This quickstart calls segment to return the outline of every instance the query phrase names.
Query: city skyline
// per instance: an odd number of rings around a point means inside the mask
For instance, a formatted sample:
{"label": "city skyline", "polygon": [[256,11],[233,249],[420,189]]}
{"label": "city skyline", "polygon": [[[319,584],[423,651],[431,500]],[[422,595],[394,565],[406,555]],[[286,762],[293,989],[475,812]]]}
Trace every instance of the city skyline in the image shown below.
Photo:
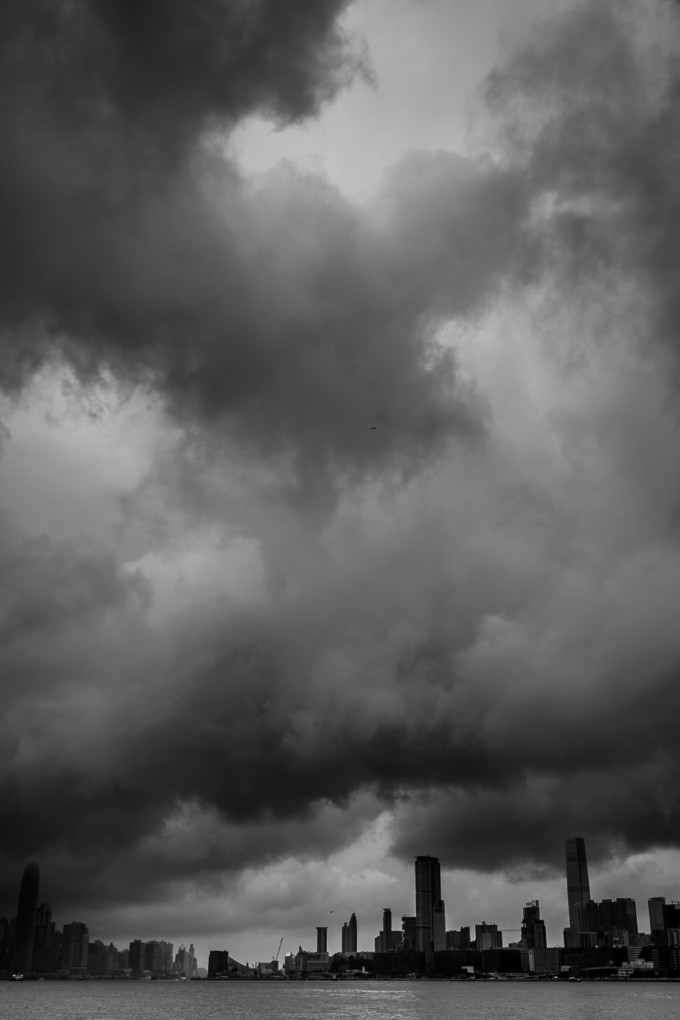
{"label": "city skyline", "polygon": [[[426,854],[415,857],[412,894],[413,914],[401,916],[401,924],[393,924],[391,906],[382,909],[382,928],[372,944],[364,924],[359,938],[357,913],[353,911],[348,921],[334,920],[342,938],[339,951],[328,938],[329,925],[316,925],[315,945],[301,938],[298,950],[316,960],[317,971],[327,969],[333,956],[358,954],[366,960],[376,955],[407,954],[412,970],[418,956],[422,966],[432,970],[435,954],[470,947],[482,951],[517,947],[550,955],[555,947],[586,952],[592,950],[597,936],[619,946],[621,938],[639,954],[641,946],[667,943],[666,929],[672,928],[672,945],[680,945],[680,902],[672,895],[648,896],[645,920],[639,925],[635,899],[618,890],[618,896],[591,897],[585,838],[565,837],[565,901],[568,921],[559,938],[550,939],[538,898],[527,901],[522,909],[521,928],[507,928],[489,920],[446,926],[439,859]],[[164,976],[204,976],[192,941],[186,966],[187,952],[183,941],[174,957],[173,943],[159,938],[131,940],[127,949],[90,936],[87,924],[81,921],[63,925],[63,932],[52,920],[52,904],[45,902],[39,887],[40,874],[37,862],[28,862],[23,870],[15,918],[0,916],[0,976],[68,972],[72,975],[111,975],[139,977],[146,972]],[[230,949],[212,947],[206,954],[226,977],[225,960],[229,957],[240,965],[269,968],[269,960],[260,956],[251,961]],[[88,945],[96,944],[111,957],[106,964],[88,957]],[[283,967],[279,959],[284,941],[290,942],[290,932],[282,935],[272,961]],[[295,949],[285,949],[284,958],[296,956]],[[680,957],[670,965],[680,968]],[[552,956],[551,965],[556,966],[557,958]]]}
{"label": "city skyline", "polygon": [[340,947],[341,926],[355,911],[361,938],[414,913],[413,859],[437,855],[446,929],[485,921],[517,929],[525,905],[537,899],[551,940],[565,927],[564,834],[580,833],[587,843],[590,896],[602,898],[674,896],[680,841],[678,715],[680,552],[678,537],[680,154],[680,5],[674,0],[345,0],[112,4],[100,0],[0,3],[0,123],[4,145],[0,171],[0,716],[0,900],[13,912],[25,862],[37,861],[58,924],[87,923],[94,938],[193,940],[200,958],[222,944],[249,959],[328,925],[329,952]]}

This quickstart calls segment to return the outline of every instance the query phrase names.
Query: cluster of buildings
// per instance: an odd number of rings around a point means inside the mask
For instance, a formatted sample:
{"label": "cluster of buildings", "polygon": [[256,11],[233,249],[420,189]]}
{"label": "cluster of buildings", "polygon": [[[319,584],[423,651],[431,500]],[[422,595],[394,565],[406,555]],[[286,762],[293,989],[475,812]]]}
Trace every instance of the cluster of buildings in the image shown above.
{"label": "cluster of buildings", "polygon": [[[566,868],[569,926],[563,930],[563,944],[550,946],[538,899],[525,904],[518,929],[502,930],[496,923],[482,922],[470,927],[448,930],[441,890],[440,861],[433,856],[418,856],[415,861],[415,915],[401,917],[401,926],[395,926],[390,907],[383,910],[382,927],[374,939],[372,950],[359,950],[356,913],[341,928],[341,952],[329,957],[327,949],[327,927],[317,927],[316,948],[286,954],[281,974],[276,960],[267,965],[261,964],[247,976],[283,976],[291,978],[430,975],[468,977],[486,974],[544,977],[680,977],[680,904],[658,896],[648,900],[650,932],[639,932],[635,900],[629,897],[596,901],[591,898],[585,842],[581,836],[566,839]],[[220,972],[209,967],[209,977],[238,976],[235,968],[230,966],[227,950],[220,951]],[[503,936],[515,936],[505,944]]]}
{"label": "cluster of buildings", "polygon": [[187,950],[183,944],[175,955],[170,942],[133,940],[127,948],[120,950],[113,944],[106,945],[100,940],[90,940],[88,926],[81,922],[72,922],[58,929],[52,918],[52,908],[48,902],[39,902],[39,869],[37,864],[31,863],[24,868],[16,914],[14,918],[0,917],[0,976],[113,977],[193,978],[199,975],[193,944]]}
{"label": "cluster of buildings", "polygon": [[[656,896],[648,901],[650,932],[639,931],[635,899],[627,897],[597,901],[591,898],[585,842],[581,836],[566,839],[566,875],[569,924],[563,933],[563,944],[550,946],[538,899],[525,903],[519,928],[502,930],[497,923],[483,922],[453,930],[447,929],[439,859],[428,855],[415,858],[415,914],[401,917],[401,926],[395,925],[390,907],[383,910],[381,927],[370,949],[359,949],[358,924],[355,912],[341,925],[341,952],[328,954],[328,927],[316,928],[316,947],[286,954],[281,968],[278,951],[272,962],[252,966],[236,963],[226,949],[210,951],[207,972],[198,969],[193,946],[181,946],[175,955],[171,942],[134,940],[125,950],[90,939],[87,925],[74,921],[57,931],[49,903],[39,901],[39,872],[37,864],[28,864],[24,871],[15,918],[0,917],[0,975],[156,978],[188,979],[203,976],[213,979],[244,977],[309,978],[425,975],[434,976],[522,975],[540,977],[680,977],[680,903]],[[516,936],[505,944],[504,935]]]}

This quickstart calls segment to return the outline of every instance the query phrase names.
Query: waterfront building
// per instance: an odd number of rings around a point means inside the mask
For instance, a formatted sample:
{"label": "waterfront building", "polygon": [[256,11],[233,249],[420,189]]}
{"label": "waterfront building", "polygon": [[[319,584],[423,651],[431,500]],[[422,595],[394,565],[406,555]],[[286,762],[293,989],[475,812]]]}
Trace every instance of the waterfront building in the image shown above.
{"label": "waterfront building", "polygon": [[208,965],[208,979],[211,980],[228,977],[229,971],[229,954],[228,950],[212,950],[209,952]]}
{"label": "waterfront building", "polygon": [[133,977],[140,977],[145,967],[145,954],[144,941],[137,939],[130,943],[129,948],[129,966]]}

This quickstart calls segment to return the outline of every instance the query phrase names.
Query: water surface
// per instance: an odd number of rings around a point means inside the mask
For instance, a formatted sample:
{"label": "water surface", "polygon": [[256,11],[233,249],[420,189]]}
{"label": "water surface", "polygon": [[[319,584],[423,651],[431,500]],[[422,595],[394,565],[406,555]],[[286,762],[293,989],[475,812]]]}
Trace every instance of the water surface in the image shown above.
{"label": "water surface", "polygon": [[0,1020],[217,1020],[399,1020],[611,1020],[678,1020],[680,1016],[680,983],[656,983],[458,982],[401,981],[383,982],[134,982],[126,981],[46,982],[0,983]]}

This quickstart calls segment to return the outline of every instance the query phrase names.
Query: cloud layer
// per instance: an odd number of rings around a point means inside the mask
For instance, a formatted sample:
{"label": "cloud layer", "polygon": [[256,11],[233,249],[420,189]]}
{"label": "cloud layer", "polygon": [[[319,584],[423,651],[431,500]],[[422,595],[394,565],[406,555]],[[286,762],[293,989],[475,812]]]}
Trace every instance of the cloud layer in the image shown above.
{"label": "cloud layer", "polygon": [[[380,810],[390,810],[395,854],[437,853],[448,866],[538,874],[560,864],[563,835],[583,831],[595,857],[678,845],[677,677],[680,642],[674,622],[679,587],[676,383],[678,224],[676,6],[586,2],[547,22],[489,78],[483,154],[413,153],[392,169],[376,202],[358,208],[322,179],[288,165],[249,181],[222,154],[218,136],[253,109],[287,120],[312,115],[358,68],[338,23],[344,3],[298,3],[282,21],[279,4],[206,4],[194,11],[159,2],[131,16],[124,4],[8,5],[2,10],[3,130],[11,157],[2,168],[3,383],[10,396],[2,471],[31,475],[10,461],[21,414],[41,420],[73,482],[72,513],[55,514],[64,479],[39,470],[38,505],[23,519],[21,491],[6,503],[0,531],[0,659],[4,704],[0,793],[7,822],[6,862],[48,857],[65,891],[77,857],[82,904],[117,900],[123,863],[129,889],[163,897],[166,881],[202,880],[296,856],[321,857],[355,840]],[[92,459],[76,462],[64,412],[50,418],[46,391],[67,379],[84,449],[110,435],[111,477]],[[88,478],[108,509],[89,512]]]}

